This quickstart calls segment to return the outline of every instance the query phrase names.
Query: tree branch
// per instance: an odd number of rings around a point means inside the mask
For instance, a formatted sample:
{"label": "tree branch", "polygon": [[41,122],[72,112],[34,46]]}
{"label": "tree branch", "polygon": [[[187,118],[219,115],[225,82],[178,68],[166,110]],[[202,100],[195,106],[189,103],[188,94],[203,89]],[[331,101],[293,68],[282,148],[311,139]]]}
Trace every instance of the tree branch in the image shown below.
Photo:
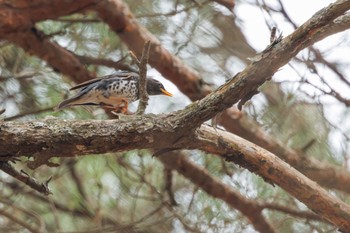
{"label": "tree branch", "polygon": [[84,10],[94,5],[99,1],[93,0],[81,0],[67,1],[53,0],[49,2],[37,1],[3,1],[0,5],[1,25],[0,34],[4,34],[22,31],[31,28],[33,28],[36,22],[48,19],[54,19],[58,17],[75,13]]}
{"label": "tree branch", "polygon": [[[323,164],[313,159],[301,160],[297,153],[286,147],[275,140],[262,131],[257,125],[253,129],[241,122],[250,121],[249,117],[238,113],[232,113],[231,109],[229,113],[223,113],[224,121],[219,122],[227,129],[246,138],[259,145],[275,153],[284,159],[289,158],[287,161],[313,179],[323,185],[330,188],[335,188],[346,192],[350,192],[350,184],[350,173],[341,168],[328,164]],[[34,54],[49,62],[54,67],[71,77],[75,82],[79,83],[88,80],[91,76],[81,64],[77,63],[75,59],[71,57],[71,53],[60,47],[48,40],[45,40],[42,45],[40,40],[29,33],[20,32],[23,34],[17,38],[15,34],[11,35],[7,39],[15,38],[19,45],[25,49],[29,53]],[[178,60],[158,44],[156,56],[151,56],[151,65],[155,63],[163,66],[163,76],[174,82],[179,88],[193,100],[197,100],[204,97],[209,91],[208,87],[202,85],[198,74],[192,70],[186,67],[183,63],[173,62]],[[109,7],[117,5],[117,10],[123,10],[109,13],[121,20],[117,22],[113,21],[113,17],[106,20],[109,24],[114,23],[115,28],[117,24],[134,25],[132,33],[124,32],[122,39],[129,41],[133,41],[135,36],[140,39],[142,46],[146,39],[152,38],[156,40],[146,29],[137,24],[134,17],[124,4],[120,1],[115,1],[108,5],[98,6],[110,11]],[[330,22],[327,26],[323,27],[323,31],[320,35],[326,36],[335,33],[348,29],[350,24],[350,14],[348,13]],[[65,10],[54,12],[56,13],[60,12],[62,17],[67,11],[71,12],[75,10],[66,7],[58,7]],[[330,182],[328,177],[333,177],[333,180],[338,182]],[[30,21],[34,22],[39,19],[30,18]],[[14,24],[24,26],[20,21]],[[0,21],[7,21],[7,18],[1,18]],[[16,26],[13,26],[12,32],[16,31]],[[237,115],[240,115],[239,120],[235,120]],[[41,15],[42,19],[46,19],[45,15]],[[74,1],[78,4],[77,2],[83,3],[85,1]],[[50,56],[45,56],[47,50]],[[261,132],[255,136],[254,132]],[[29,13],[26,17],[32,17]],[[315,38],[319,41],[321,37]],[[270,140],[263,140],[268,137]],[[295,156],[288,156],[292,153]],[[3,35],[0,29],[0,35]],[[122,23],[129,20],[130,22]],[[144,30],[147,33],[143,34]],[[135,45],[130,47],[135,48]],[[131,14],[124,14],[125,12]],[[27,39],[29,43],[26,43]]]}
{"label": "tree branch", "polygon": [[6,173],[16,179],[22,182],[38,192],[43,194],[46,195],[52,194],[48,187],[48,183],[50,182],[51,178],[46,181],[47,182],[42,183],[38,183],[35,179],[31,177],[27,174],[23,172],[20,172],[14,169],[9,163],[10,162],[0,162],[0,170],[4,171]]}
{"label": "tree branch", "polygon": [[[64,213],[80,218],[87,218],[92,221],[95,219],[98,214],[100,214],[101,221],[108,225],[113,226],[118,229],[120,233],[145,233],[148,231],[143,231],[139,229],[135,229],[135,227],[131,225],[127,225],[119,223],[116,219],[114,219],[107,213],[100,213],[92,212],[84,208],[74,208],[66,203],[62,203],[54,199],[54,197],[51,199],[46,196],[41,195],[36,192],[26,192],[25,194],[30,198],[36,202],[41,202],[49,206],[53,206],[56,209]],[[10,188],[16,193],[22,188],[17,184],[19,183],[12,182],[10,183],[3,183]]]}
{"label": "tree branch", "polygon": [[[311,40],[318,37],[313,35],[322,35],[322,23],[325,23],[327,20],[331,20],[333,16],[325,14],[325,16],[320,18],[315,16],[315,20],[319,20],[316,22],[321,22],[321,24],[316,27],[308,27],[306,26],[302,29],[306,31],[300,34],[296,33],[292,34],[296,37],[290,37],[291,41],[295,43],[291,43],[293,47],[288,47],[288,44],[286,44],[287,38],[269,52],[264,54],[256,59],[254,63],[249,66],[244,72],[251,71],[253,66],[259,63],[261,67],[265,67],[266,61],[265,60],[275,61],[272,55],[278,55],[276,59],[280,58],[280,54],[284,48],[287,55],[278,65],[273,67],[272,70],[262,70],[264,71],[258,75],[267,75],[267,78],[275,72],[279,68],[277,67],[286,63],[290,57],[294,56],[295,54],[310,43],[316,42]],[[208,106],[212,108],[216,102],[217,104],[219,99],[223,100],[223,104],[217,108],[204,110],[202,109],[203,105],[199,105],[201,104],[191,106],[199,110],[199,115],[201,115],[201,112],[205,112],[207,115],[198,120],[198,125],[202,122],[215,112],[217,112],[236,102],[240,99],[238,95],[233,101],[228,99],[232,96],[232,90],[236,88],[237,85],[247,86],[247,84],[254,84],[254,88],[259,86],[263,82],[266,80],[266,77],[259,78],[253,79],[251,83],[245,81],[249,81],[251,77],[251,73],[242,73],[238,77],[238,78],[221,88],[218,93],[223,94],[215,100],[213,96],[209,97],[201,103],[207,102],[213,104]],[[334,8],[328,11],[338,14],[342,11],[338,9],[345,5],[344,1],[338,1]],[[174,142],[178,143],[182,141],[181,134],[176,134],[170,139],[175,139]],[[191,116],[195,117],[195,115],[191,115],[191,113],[183,111],[182,120],[186,118],[191,118]],[[179,125],[178,121],[168,121],[167,123],[176,127]],[[245,89],[239,89],[243,91],[239,95],[243,95],[240,97],[244,97],[247,91],[249,92],[248,88]],[[49,149],[51,149],[52,145],[55,145],[55,141],[49,142]],[[164,136],[166,133],[162,129],[158,129],[158,132],[162,132]],[[105,134],[105,140],[109,142],[108,138]],[[175,129],[171,127],[170,132],[171,132]],[[85,134],[81,134],[84,136],[79,136],[84,138]],[[51,131],[55,131],[55,129],[50,129]],[[310,39],[306,37],[310,35]],[[152,127],[152,126],[148,124],[148,127]],[[37,127],[42,128],[38,124]],[[306,32],[309,35],[305,35]],[[89,130],[87,133],[91,133]],[[85,149],[78,146],[81,149]],[[151,138],[153,137],[151,134]],[[292,49],[295,48],[295,50]],[[224,94],[221,93],[224,92]],[[198,111],[197,114],[198,117]],[[150,123],[153,124],[153,122]]]}
{"label": "tree branch", "polygon": [[[231,161],[261,176],[270,182],[278,185],[302,202],[321,217],[333,223],[346,233],[350,228],[350,207],[346,204],[325,191],[316,183],[312,181],[284,162],[276,157],[271,153],[243,139],[223,131],[219,136],[215,130],[207,126],[202,126],[197,132],[197,137],[198,141],[194,142],[200,147],[205,147],[207,152],[218,154],[218,150],[222,150],[220,154],[228,161]],[[202,146],[200,141],[203,142]]]}
{"label": "tree branch", "polygon": [[245,140],[226,132],[219,133],[210,127],[204,125],[197,129],[195,135],[179,132],[172,124],[176,115],[171,113],[167,115],[149,115],[133,116],[128,119],[101,121],[97,120],[77,121],[50,119],[42,121],[20,122],[3,122],[0,128],[0,156],[7,156],[14,154],[18,156],[36,154],[37,159],[48,154],[63,157],[77,156],[91,153],[96,154],[146,148],[171,148],[200,149],[206,152],[220,155],[227,160],[234,162],[261,176],[265,179],[280,186],[322,217],[333,223],[341,229],[350,229],[350,207],[335,197],[329,194],[319,186],[269,152]]}
{"label": "tree branch", "polygon": [[7,117],[6,117],[2,120],[7,121],[13,120],[30,115],[38,114],[43,113],[49,111],[53,111],[54,109],[54,107],[46,107],[48,108],[39,109],[35,109],[31,111],[23,112],[16,115],[11,116]]}
{"label": "tree branch", "polygon": [[[267,134],[249,117],[238,112],[235,108],[231,108],[228,112],[224,112],[223,119],[220,124],[230,131],[243,137],[269,150],[279,156],[314,180],[327,187],[334,188],[350,193],[350,173],[344,169],[330,164],[325,164],[311,158],[306,158],[302,159],[297,153],[279,142]],[[204,85],[200,84],[200,78],[198,74],[184,64],[175,62],[179,59],[172,55],[164,48],[160,44],[158,49],[154,48],[153,54],[149,63],[156,68],[163,76],[171,81],[193,101],[203,98],[209,93],[210,89]],[[99,6],[98,11],[102,14],[111,7],[116,10],[110,13],[109,17],[105,16],[104,21],[110,25],[120,36],[123,41],[128,45],[130,49],[141,52],[142,46],[147,39],[158,43],[160,42],[145,28],[139,25],[125,4],[120,1],[113,1]],[[314,42],[322,39],[327,36],[346,30],[350,27],[350,13],[345,14],[326,24],[314,38]],[[121,29],[127,27],[133,29],[130,31],[125,31]],[[333,183],[328,177],[333,177]],[[259,69],[256,74],[260,75]],[[116,18],[120,20],[112,20]]]}
{"label": "tree branch", "polygon": [[259,206],[263,209],[267,209],[281,212],[282,213],[288,214],[295,217],[307,219],[307,220],[324,221],[321,217],[309,211],[302,211],[293,209],[289,207],[284,206],[272,203],[260,203]]}
{"label": "tree branch", "polygon": [[152,45],[150,52],[149,63],[152,67],[156,68],[162,75],[170,80],[179,87],[182,92],[187,94],[192,100],[199,99],[208,94],[210,90],[199,77],[198,73],[192,69],[184,65],[184,63],[178,58],[174,56],[161,45],[158,39],[154,36],[146,29],[137,23],[137,20],[127,6],[120,0],[113,0],[109,1],[102,1],[94,8],[98,13],[100,18],[110,26],[119,36],[128,47],[132,51],[137,55],[141,55],[145,42],[150,41]]}
{"label": "tree branch", "polygon": [[124,58],[118,61],[115,61],[107,59],[101,58],[97,58],[85,56],[75,55],[81,63],[91,65],[99,65],[108,67],[113,68],[117,70],[126,70],[134,72],[136,72],[136,70],[130,66],[122,63],[121,62]]}
{"label": "tree branch", "polygon": [[21,219],[17,217],[16,218],[16,214],[11,214],[6,211],[2,209],[0,209],[0,215],[1,215],[9,219],[15,223],[16,223],[32,233],[41,233],[42,231],[33,227],[29,224]]}
{"label": "tree branch", "polygon": [[146,108],[148,104],[149,97],[147,91],[147,86],[146,82],[147,76],[147,63],[148,65],[150,47],[151,47],[150,41],[147,41],[144,46],[140,59],[138,59],[131,51],[130,54],[131,54],[139,69],[139,81],[138,85],[139,93],[138,93],[140,100],[136,113],[138,115],[144,114]]}
{"label": "tree branch", "polygon": [[28,54],[33,54],[46,61],[54,68],[54,70],[70,76],[75,83],[80,83],[85,80],[94,78],[80,62],[72,53],[61,47],[57,44],[44,37],[39,31],[35,30],[27,30],[14,33],[0,34],[1,37],[14,43],[23,48]]}
{"label": "tree branch", "polygon": [[210,175],[204,168],[201,168],[181,154],[175,152],[171,152],[158,157],[162,163],[168,168],[176,170],[210,195],[216,198],[220,199],[224,201],[230,206],[235,209],[239,211],[250,220],[250,222],[258,232],[264,233],[265,232],[276,232],[272,226],[268,223],[262,214],[262,208],[255,202],[246,198],[238,192],[237,192],[230,187],[219,180]]}
{"label": "tree branch", "polygon": [[296,30],[290,35],[274,46],[253,58],[253,62],[229,81],[214,92],[197,102],[188,107],[187,110],[182,112],[181,120],[185,127],[197,127],[205,121],[211,119],[218,113],[228,108],[234,104],[242,100],[246,101],[246,97],[251,97],[257,92],[257,88],[272,77],[275,72],[303,49],[316,42],[318,39],[323,38],[324,28],[330,20],[332,21],[350,8],[350,1],[342,0],[338,1],[323,9],[318,12],[310,19]]}
{"label": "tree branch", "polygon": [[311,179],[323,186],[328,188],[335,189],[350,193],[350,173],[342,167],[333,165],[329,163],[319,161],[313,156],[304,156],[301,151],[296,151],[286,146],[268,134],[252,119],[245,114],[241,112],[236,108],[232,107],[223,113],[219,123],[225,127],[225,129],[238,135],[269,151],[273,153],[283,160],[285,161]]}

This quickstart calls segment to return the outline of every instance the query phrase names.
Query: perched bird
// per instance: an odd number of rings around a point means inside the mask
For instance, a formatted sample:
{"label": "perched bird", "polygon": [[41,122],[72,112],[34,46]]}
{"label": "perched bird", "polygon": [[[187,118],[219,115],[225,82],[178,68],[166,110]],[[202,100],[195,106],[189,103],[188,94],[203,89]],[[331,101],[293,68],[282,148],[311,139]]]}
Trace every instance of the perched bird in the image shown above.
{"label": "perched bird", "polygon": [[[128,108],[128,104],[139,99],[139,75],[133,72],[119,71],[116,73],[84,82],[73,87],[70,90],[80,89],[80,91],[74,96],[62,102],[57,106],[57,110],[72,106],[85,105],[98,105],[105,108],[114,110],[111,112],[120,113],[126,113]],[[152,78],[147,78],[146,82],[147,86],[147,93],[150,95],[163,95],[172,96],[172,94],[166,91],[162,83]]]}

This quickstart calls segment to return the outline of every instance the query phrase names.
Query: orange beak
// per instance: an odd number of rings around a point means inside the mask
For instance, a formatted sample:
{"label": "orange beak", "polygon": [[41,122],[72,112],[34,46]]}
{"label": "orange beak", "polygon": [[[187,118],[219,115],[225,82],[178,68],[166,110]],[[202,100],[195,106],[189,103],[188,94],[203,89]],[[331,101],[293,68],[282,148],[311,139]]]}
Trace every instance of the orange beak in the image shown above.
{"label": "orange beak", "polygon": [[161,91],[164,95],[172,97],[170,96],[173,96],[171,93],[162,88],[160,88]]}

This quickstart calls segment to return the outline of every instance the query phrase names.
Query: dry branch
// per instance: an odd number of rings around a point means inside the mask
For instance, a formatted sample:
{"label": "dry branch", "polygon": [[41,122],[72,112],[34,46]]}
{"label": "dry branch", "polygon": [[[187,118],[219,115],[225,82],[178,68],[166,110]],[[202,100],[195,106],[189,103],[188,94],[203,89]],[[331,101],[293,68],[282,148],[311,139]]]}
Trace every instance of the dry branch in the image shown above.
{"label": "dry branch", "polygon": [[311,179],[323,186],[328,188],[335,189],[350,193],[350,173],[342,167],[328,163],[319,161],[312,156],[304,156],[301,151],[296,151],[287,147],[268,134],[252,119],[234,107],[224,112],[221,119],[220,124],[225,126],[227,130],[236,134],[273,153],[285,161]]}
{"label": "dry branch", "polygon": [[[27,192],[28,197],[33,199],[36,202],[40,202],[44,203],[49,206],[53,205],[55,209],[59,210],[59,211],[64,213],[71,214],[78,218],[86,218],[92,221],[96,217],[97,213],[86,209],[87,208],[78,208],[80,207],[73,208],[66,203],[62,203],[57,200],[51,199],[45,196],[37,194],[36,192]],[[118,222],[118,216],[113,216],[117,219],[112,218],[108,213],[99,213],[101,219],[106,225],[113,226],[118,229],[120,233],[147,233],[147,231],[143,231],[139,229],[135,229],[135,226],[122,224]],[[17,183],[7,183],[5,184],[16,191],[20,189]]]}
{"label": "dry branch", "polygon": [[144,46],[140,59],[138,59],[131,51],[130,54],[131,54],[139,69],[139,94],[138,94],[140,99],[138,107],[136,113],[138,115],[144,114],[145,111],[148,104],[149,97],[146,89],[147,89],[146,81],[147,77],[147,63],[148,65],[150,47],[151,47],[150,41],[147,41]]}
{"label": "dry branch", "polygon": [[39,31],[26,30],[26,31],[17,32],[13,32],[5,34],[0,33],[0,37],[1,37],[14,43],[25,50],[27,53],[35,55],[44,60],[48,62],[55,70],[71,77],[74,82],[80,83],[85,80],[95,78],[86,69],[81,63],[77,57],[67,50],[61,47],[57,44],[44,37]]}
{"label": "dry branch", "polygon": [[167,168],[174,169],[187,178],[210,195],[216,198],[220,199],[224,201],[230,206],[235,209],[243,213],[250,221],[250,222],[258,232],[264,233],[265,232],[276,232],[272,226],[266,220],[262,214],[262,209],[258,203],[245,197],[221,181],[210,175],[207,170],[201,168],[194,163],[189,160],[183,155],[175,152],[171,152],[158,157],[161,161]]}
{"label": "dry branch", "polygon": [[[350,174],[343,169],[329,164],[323,164],[313,160],[301,160],[297,153],[287,148],[265,133],[252,121],[253,127],[243,123],[251,120],[246,116],[242,115],[231,109],[230,112],[224,112],[223,116],[225,120],[220,122],[223,126],[232,132],[237,134],[275,153],[284,159],[289,158],[287,161],[311,178],[323,185],[330,188],[334,188],[349,192]],[[24,27],[27,24],[22,24],[21,19],[17,22],[13,22],[7,25],[12,25],[11,32],[7,39],[12,39],[28,52],[36,55],[49,62],[51,66],[55,67],[62,72],[70,76],[75,82],[79,83],[88,80],[91,76],[84,68],[84,66],[80,64],[71,56],[72,54],[49,40],[40,41],[29,29],[27,33],[22,32],[18,38],[14,32],[18,26]],[[197,100],[204,97],[209,91],[207,87],[201,83],[199,76],[196,72],[186,67],[159,45],[158,45],[150,64],[158,64],[156,68],[162,65],[162,75],[172,81],[187,95],[193,100]],[[136,23],[135,19],[131,13],[121,1],[117,1],[100,6],[99,11],[104,11],[111,10],[109,14],[121,20],[117,21],[113,21],[113,17],[105,20],[115,29],[123,25],[133,25],[131,33],[127,32],[123,32],[123,37],[124,41],[140,41],[142,46],[147,38],[159,42],[144,28]],[[348,29],[350,24],[350,14],[347,13],[326,25],[323,30],[315,40],[319,40],[328,35]],[[75,1],[75,4],[84,4],[79,7],[68,5],[58,6],[59,10],[53,13],[58,16],[62,16],[77,9],[83,9],[86,1]],[[22,14],[22,17],[27,17],[25,20],[33,22],[50,18],[52,18],[51,13],[52,8],[49,7],[44,14],[40,15],[40,18],[34,18],[29,14]],[[5,25],[9,18],[1,18],[1,23]],[[114,11],[107,6],[119,6]],[[329,182],[329,177],[333,177],[337,182]],[[16,14],[22,10],[16,8],[16,13],[6,14],[11,15]],[[0,30],[0,36],[6,36],[7,34]],[[239,114],[239,120],[235,120],[236,118]],[[263,138],[269,138],[266,142]],[[292,153],[295,156],[288,156]],[[131,47],[131,49],[136,49],[136,47]]]}
{"label": "dry branch", "polygon": [[145,42],[150,41],[152,45],[150,52],[149,63],[152,67],[156,68],[162,75],[173,82],[184,93],[192,100],[199,99],[208,94],[210,90],[199,77],[198,73],[184,64],[180,59],[174,56],[161,45],[158,39],[143,27],[137,23],[137,20],[127,6],[120,0],[113,0],[109,1],[100,2],[94,9],[98,12],[100,18],[110,26],[118,35],[129,48],[132,51],[137,55],[141,55]]}
{"label": "dry branch", "polygon": [[114,120],[100,121],[96,120],[80,121],[74,121],[51,119],[43,121],[21,122],[5,122],[1,125],[0,138],[0,155],[8,157],[10,153],[18,156],[36,154],[37,158],[49,154],[58,157],[67,157],[87,154],[91,153],[98,154],[144,148],[171,148],[200,149],[206,152],[220,155],[227,160],[232,161],[249,170],[261,176],[265,179],[280,186],[306,205],[316,213],[342,229],[350,229],[350,207],[335,197],[329,194],[319,186],[278,158],[269,152],[243,139],[226,132],[219,133],[210,127],[203,125],[194,134],[178,131],[172,123],[177,116],[172,113],[168,115],[151,115],[133,116],[126,120]]}
{"label": "dry branch", "polygon": [[[223,148],[227,148],[221,153],[226,160],[234,162],[261,176],[268,181],[278,185],[284,189],[289,193],[305,204],[322,218],[332,222],[345,232],[349,232],[350,228],[350,207],[325,191],[316,183],[308,179],[296,170],[275,157],[269,152],[260,148],[255,145],[229,133],[223,132],[219,135],[211,128],[203,125],[198,133],[199,141],[203,140],[203,144],[208,150],[209,153],[211,149],[216,153]],[[325,215],[332,216],[332,220]],[[211,142],[212,148],[207,144]],[[344,217],[344,219],[340,220],[340,216]],[[336,225],[333,221],[337,221]]]}
{"label": "dry branch", "polygon": [[74,0],[62,1],[58,0],[46,1],[28,1],[18,0],[16,1],[1,1],[0,6],[1,23],[0,34],[2,35],[19,31],[27,30],[33,28],[36,22],[49,19],[54,19],[58,17],[71,14],[85,10],[95,5],[99,1],[95,0]]}
{"label": "dry branch", "polygon": [[22,172],[17,171],[14,167],[9,164],[9,162],[0,162],[0,170],[4,171],[4,172],[22,182],[38,192],[43,194],[46,195],[52,194],[48,187],[48,183],[50,182],[51,178],[49,178],[46,182],[42,183],[37,182],[34,178],[31,177],[27,174],[21,171]]}
{"label": "dry branch", "polygon": [[[298,153],[285,146],[267,134],[249,117],[238,112],[235,108],[231,109],[227,112],[226,110],[222,115],[224,120],[219,123],[232,132],[241,136],[269,150],[282,158],[312,179],[329,188],[335,188],[350,193],[350,173],[342,168],[329,164],[320,163],[314,159],[302,159]],[[208,87],[201,84],[199,74],[185,66],[185,64],[176,62],[178,59],[172,55],[164,48],[159,45],[158,49],[154,48],[153,55],[151,58],[150,64],[160,71],[164,77],[170,80],[183,92],[192,100],[198,100],[204,97],[209,91]],[[108,12],[110,15],[104,19],[120,36],[130,49],[141,52],[144,41],[149,40],[159,43],[159,41],[145,28],[138,24],[136,20],[125,4],[120,1],[111,1],[109,4],[99,5],[98,11],[102,14],[113,6],[115,11]],[[339,17],[325,25],[319,33],[315,35],[314,40],[309,43],[314,42],[322,39],[326,36],[344,31],[350,27],[350,14],[348,13]],[[330,182],[329,176],[334,178],[337,182]],[[128,28],[128,30],[121,30],[124,28]],[[163,66],[159,70],[159,65]]]}
{"label": "dry branch", "polygon": [[97,65],[104,66],[116,69],[117,70],[125,70],[133,72],[137,72],[134,68],[128,65],[121,62],[124,58],[118,61],[114,61],[109,59],[99,58],[84,56],[76,55],[76,56],[79,60],[81,63],[91,65]]}
{"label": "dry branch", "polygon": [[18,214],[9,213],[9,212],[2,209],[0,209],[0,215],[9,219],[13,222],[21,226],[25,229],[32,233],[39,233],[43,232],[39,229],[33,227],[29,224],[23,220],[18,217]]}
{"label": "dry branch", "polygon": [[7,117],[6,117],[2,120],[7,121],[13,120],[30,115],[38,114],[50,111],[53,111],[54,109],[54,107],[50,107],[46,108],[40,109],[35,109],[30,111],[19,113],[19,114]]}
{"label": "dry branch", "polygon": [[288,207],[280,205],[273,203],[260,203],[260,207],[263,209],[267,209],[281,212],[282,213],[288,214],[292,216],[309,220],[320,221],[324,221],[321,217],[317,215],[312,212],[308,211],[302,211],[294,209],[288,206]]}
{"label": "dry branch", "polygon": [[[220,112],[243,100],[245,101],[247,97],[251,97],[256,91],[258,87],[271,78],[276,71],[281,67],[286,64],[303,49],[309,46],[317,41],[317,39],[322,38],[324,26],[327,26],[328,22],[332,21],[345,12],[350,9],[350,1],[342,0],[338,1],[323,9],[318,12],[310,19],[287,37],[270,49],[258,55],[253,59],[254,61],[250,64],[241,72],[214,92],[187,108],[188,110],[181,113],[181,121],[188,123],[187,127],[197,127],[205,121],[210,119]],[[199,111],[189,111],[194,108]]]}
{"label": "dry branch", "polygon": [[[85,128],[85,132],[74,138],[78,143],[65,148],[67,152],[79,154],[93,152],[115,150],[115,141],[125,146],[117,150],[123,150],[134,147],[139,148],[151,147],[160,148],[176,146],[186,148],[198,148],[199,143],[203,150],[220,152],[228,158],[233,159],[238,163],[247,168],[280,185],[301,200],[316,212],[343,229],[349,229],[348,207],[327,194],[326,192],[292,169],[260,148],[256,149],[262,153],[263,160],[254,159],[250,150],[242,149],[245,153],[237,149],[237,144],[233,145],[231,141],[220,138],[216,138],[207,131],[208,135],[217,142],[221,142],[221,145],[208,145],[209,141],[197,138],[196,145],[188,144],[184,140],[190,141],[191,135],[184,136],[185,131],[188,131],[189,122],[193,119],[197,123],[191,127],[199,126],[205,120],[243,98],[253,91],[267,79],[281,66],[302,49],[313,43],[323,35],[328,22],[334,19],[348,9],[350,4],[348,1],[338,1],[333,5],[320,12],[310,21],[301,27],[270,51],[256,58],[254,63],[249,66],[233,80],[224,86],[215,93],[177,114],[171,114],[167,117],[161,116],[154,118],[146,116],[135,121],[125,122],[122,127],[118,128],[106,135],[102,131],[102,144],[94,145],[99,139],[92,139],[91,136],[96,128],[93,123],[102,126],[107,123],[92,122],[92,128]],[[129,47],[132,42],[131,38],[135,38],[142,42],[143,35],[150,36],[146,31],[141,35],[137,24],[120,21],[123,27],[114,27],[117,23],[114,17],[108,20],[108,16],[123,17],[111,11],[108,4],[121,4],[120,0],[100,3],[98,8],[101,18],[108,22],[124,40],[129,35]],[[18,135],[19,143],[23,143],[23,148],[19,148],[18,154],[25,153],[32,154],[34,150],[39,154],[59,152],[59,141],[44,139],[34,142],[31,149],[25,145]],[[75,131],[69,131],[68,122],[56,125],[64,128],[51,128],[55,123],[53,119],[49,123],[34,122],[37,131],[45,132],[46,137],[51,133],[63,137],[65,141],[74,135]],[[188,69],[182,72],[172,72],[174,81],[179,76],[186,75],[187,80],[195,81],[183,89],[192,94],[192,98],[198,97],[192,92],[202,86],[196,77],[187,75],[195,73]],[[155,50],[156,55],[166,55],[159,60],[168,62],[172,60],[177,67],[184,68],[179,60],[174,60],[168,52],[162,53],[162,48],[158,46]],[[290,184],[284,183],[292,175],[300,179],[302,183],[292,179],[292,185],[297,185],[300,191],[305,191],[302,195],[290,189]],[[17,40],[11,35],[6,38],[15,41],[28,51],[32,48],[23,42],[24,38]],[[169,67],[153,62],[154,66],[166,73]],[[144,134],[145,138],[141,138],[135,134],[141,129],[145,129],[149,134]],[[198,96],[203,96],[206,88],[199,88]],[[230,152],[235,153],[240,152],[237,160],[236,156],[227,156]],[[317,196],[308,196],[312,190],[316,190]],[[8,123],[4,123],[2,130],[7,132]],[[134,138],[124,138],[130,133],[135,133]],[[35,138],[40,135],[29,127]],[[37,50],[41,48],[33,48],[33,52],[42,56]],[[61,66],[54,59],[48,62]],[[36,143],[43,143],[38,148],[33,149]],[[156,145],[154,139],[164,139]],[[286,180],[276,176],[276,172],[286,178]],[[185,82],[177,80],[177,84],[181,86]],[[112,141],[113,136],[118,136],[118,140]],[[37,33],[33,32],[38,39],[42,39]],[[9,156],[7,151],[0,154]],[[135,144],[131,144],[130,140],[136,140]],[[163,121],[164,125],[153,120]],[[4,133],[5,138],[12,135]],[[118,14],[126,9],[122,7]],[[134,46],[139,44],[136,39]],[[102,127],[108,132],[109,128]],[[330,211],[336,213],[331,216]],[[254,151],[255,157],[258,152]],[[316,198],[318,203],[313,202]],[[114,22],[110,23],[113,18]],[[277,168],[273,166],[281,166]],[[203,127],[198,132],[200,133]]]}

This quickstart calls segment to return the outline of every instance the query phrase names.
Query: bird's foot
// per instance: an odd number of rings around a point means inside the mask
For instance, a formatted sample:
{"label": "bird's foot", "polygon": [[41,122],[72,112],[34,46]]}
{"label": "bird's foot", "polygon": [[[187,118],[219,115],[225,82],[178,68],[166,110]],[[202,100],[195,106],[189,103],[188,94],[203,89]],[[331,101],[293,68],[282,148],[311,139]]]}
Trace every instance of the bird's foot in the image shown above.
{"label": "bird's foot", "polygon": [[129,116],[134,115],[134,113],[129,111],[127,106],[124,106],[120,107],[116,107],[110,112],[114,115],[117,116],[118,119],[128,118]]}

